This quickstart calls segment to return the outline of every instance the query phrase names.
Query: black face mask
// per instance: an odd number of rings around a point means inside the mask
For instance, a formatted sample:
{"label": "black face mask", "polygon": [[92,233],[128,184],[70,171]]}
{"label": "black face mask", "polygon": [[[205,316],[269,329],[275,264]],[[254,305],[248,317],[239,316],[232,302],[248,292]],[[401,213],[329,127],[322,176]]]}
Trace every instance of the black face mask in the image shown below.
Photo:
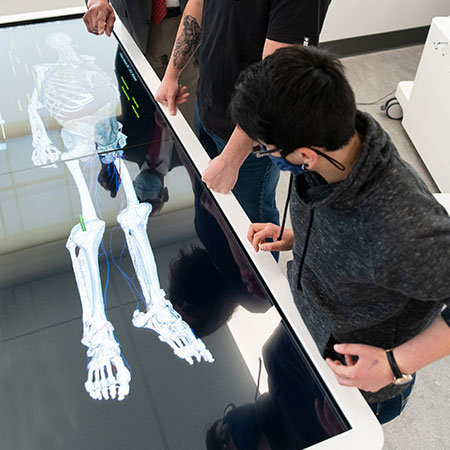
{"label": "black face mask", "polygon": [[[283,152],[281,151],[282,158],[274,157],[270,155],[273,162],[282,170],[287,170],[291,172],[289,183],[288,193],[285,205],[282,222],[280,233],[276,241],[281,241],[283,236],[284,229],[285,227],[287,214],[291,193],[293,181],[293,176],[298,175],[304,173],[308,171],[306,163],[300,166],[294,165],[290,163],[284,159]],[[326,154],[316,149],[309,147],[319,155],[324,158],[333,165],[339,170],[344,171],[346,167],[340,162]],[[280,162],[275,160],[281,160],[286,162]]]}
{"label": "black face mask", "polygon": [[268,155],[273,163],[281,170],[284,171],[288,171],[295,175],[299,175],[307,171],[307,169],[305,165],[304,164],[300,165],[295,165],[291,163],[285,159],[281,157],[277,157],[270,155]]}
{"label": "black face mask", "polygon": [[259,442],[261,431],[256,416],[256,411],[255,404],[248,404],[234,408],[226,414],[224,421],[228,426],[229,432],[233,439],[235,446],[240,450],[256,450]]}

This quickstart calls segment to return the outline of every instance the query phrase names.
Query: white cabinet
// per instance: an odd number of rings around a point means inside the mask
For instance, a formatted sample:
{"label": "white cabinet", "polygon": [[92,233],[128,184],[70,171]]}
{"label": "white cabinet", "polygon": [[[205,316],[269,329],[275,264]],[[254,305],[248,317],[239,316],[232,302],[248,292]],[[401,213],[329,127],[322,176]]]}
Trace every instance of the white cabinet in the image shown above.
{"label": "white cabinet", "polygon": [[440,191],[450,193],[450,17],[438,17],[433,19],[423,52],[414,81],[403,81],[398,84],[396,96],[403,110],[403,119],[402,123]]}

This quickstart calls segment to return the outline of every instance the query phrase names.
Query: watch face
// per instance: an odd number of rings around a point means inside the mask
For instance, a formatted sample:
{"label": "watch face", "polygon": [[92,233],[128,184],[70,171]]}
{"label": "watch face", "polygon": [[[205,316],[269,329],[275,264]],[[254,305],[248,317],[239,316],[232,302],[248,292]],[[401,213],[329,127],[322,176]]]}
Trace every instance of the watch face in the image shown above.
{"label": "watch face", "polygon": [[394,378],[394,384],[399,385],[401,385],[406,384],[411,382],[413,378],[411,374],[403,374],[402,377],[398,378]]}

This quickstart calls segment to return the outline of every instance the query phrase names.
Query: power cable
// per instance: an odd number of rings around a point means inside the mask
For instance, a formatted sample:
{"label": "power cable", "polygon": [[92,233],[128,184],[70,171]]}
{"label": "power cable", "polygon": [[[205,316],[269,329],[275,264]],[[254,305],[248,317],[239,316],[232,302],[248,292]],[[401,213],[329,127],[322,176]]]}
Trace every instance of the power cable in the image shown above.
{"label": "power cable", "polygon": [[396,88],[385,95],[378,99],[372,102],[358,102],[355,104],[359,105],[364,106],[374,105],[385,99],[387,97],[393,94],[396,90]]}

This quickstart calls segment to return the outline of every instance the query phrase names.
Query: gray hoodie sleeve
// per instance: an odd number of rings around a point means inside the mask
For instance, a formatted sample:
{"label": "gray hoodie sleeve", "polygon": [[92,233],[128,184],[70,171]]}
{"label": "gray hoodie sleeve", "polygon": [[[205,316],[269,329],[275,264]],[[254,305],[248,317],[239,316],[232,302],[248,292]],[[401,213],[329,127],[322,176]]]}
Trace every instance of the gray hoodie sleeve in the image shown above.
{"label": "gray hoodie sleeve", "polygon": [[441,315],[450,327],[450,218],[444,208],[427,191],[418,196],[416,192],[413,199],[404,198],[400,200],[396,198],[391,199],[392,203],[391,208],[381,208],[373,213],[369,226],[372,254],[373,274],[375,283],[391,290],[397,291],[408,297],[422,301],[441,302],[444,309]]}

